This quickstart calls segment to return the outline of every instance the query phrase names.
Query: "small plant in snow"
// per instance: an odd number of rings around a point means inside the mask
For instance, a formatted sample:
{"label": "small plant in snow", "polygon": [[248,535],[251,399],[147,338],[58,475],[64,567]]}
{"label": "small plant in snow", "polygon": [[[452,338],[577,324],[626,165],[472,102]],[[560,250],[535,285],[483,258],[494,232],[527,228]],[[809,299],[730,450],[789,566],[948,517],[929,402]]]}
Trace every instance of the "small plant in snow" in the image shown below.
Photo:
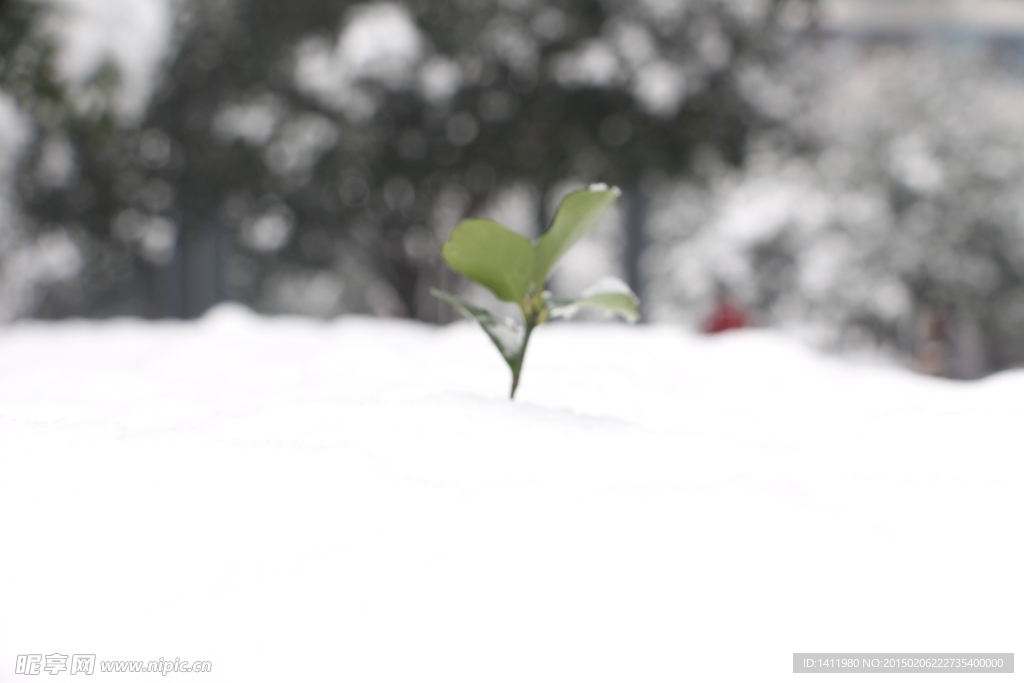
{"label": "small plant in snow", "polygon": [[544,287],[545,281],[555,265],[572,246],[591,230],[620,194],[619,189],[600,184],[570,194],[560,203],[550,228],[535,243],[494,221],[483,219],[466,219],[458,225],[442,248],[443,258],[451,268],[491,290],[499,299],[517,304],[522,312],[523,322],[499,318],[487,310],[473,305],[458,297],[435,289],[432,293],[452,305],[467,317],[477,321],[505,359],[512,372],[511,398],[517,390],[528,341],[534,328],[554,318],[567,318],[584,309],[595,309],[618,315],[633,323],[638,317],[638,299],[625,284],[614,278],[604,278],[575,300],[557,300]]}

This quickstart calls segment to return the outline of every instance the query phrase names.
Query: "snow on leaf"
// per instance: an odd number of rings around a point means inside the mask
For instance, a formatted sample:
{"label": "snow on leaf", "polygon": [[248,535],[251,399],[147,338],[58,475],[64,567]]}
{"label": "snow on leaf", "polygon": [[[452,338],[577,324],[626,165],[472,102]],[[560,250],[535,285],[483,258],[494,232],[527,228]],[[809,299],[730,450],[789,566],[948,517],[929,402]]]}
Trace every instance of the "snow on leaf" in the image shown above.
{"label": "snow on leaf", "polygon": [[599,310],[611,315],[618,315],[630,322],[634,322],[639,318],[638,299],[625,283],[615,277],[604,277],[585,291],[579,300],[553,302],[550,312],[552,318],[570,318],[582,310]]}

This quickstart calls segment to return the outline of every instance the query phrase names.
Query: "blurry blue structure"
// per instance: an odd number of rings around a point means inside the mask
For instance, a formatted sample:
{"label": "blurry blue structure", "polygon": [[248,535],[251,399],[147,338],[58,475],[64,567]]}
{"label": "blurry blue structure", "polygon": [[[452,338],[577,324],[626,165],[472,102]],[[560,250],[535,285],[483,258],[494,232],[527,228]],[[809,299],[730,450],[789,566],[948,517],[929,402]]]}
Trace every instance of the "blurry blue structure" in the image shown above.
{"label": "blurry blue structure", "polygon": [[820,17],[820,29],[824,35],[837,39],[845,39],[868,49],[876,45],[939,43],[975,54],[1014,75],[1024,78],[1024,3],[1016,0],[824,0]]}

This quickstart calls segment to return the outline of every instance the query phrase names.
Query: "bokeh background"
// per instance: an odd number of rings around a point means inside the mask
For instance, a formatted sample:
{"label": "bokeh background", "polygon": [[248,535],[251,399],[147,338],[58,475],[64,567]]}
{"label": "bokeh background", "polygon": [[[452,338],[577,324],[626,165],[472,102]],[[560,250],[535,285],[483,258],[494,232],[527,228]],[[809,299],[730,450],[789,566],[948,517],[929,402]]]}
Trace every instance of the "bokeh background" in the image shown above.
{"label": "bokeh background", "polygon": [[961,380],[979,377],[1024,363],[1024,2],[1014,0],[324,0],[0,0],[0,319],[128,316],[194,318],[221,301],[237,301],[267,314],[400,316],[444,324],[455,314],[428,293],[432,286],[483,296],[442,264],[438,248],[462,217],[490,216],[531,237],[541,233],[561,195],[593,181],[619,185],[624,197],[595,234],[568,256],[551,286],[570,296],[606,273],[620,276],[642,297],[644,320],[701,329],[726,297],[752,325],[784,329],[826,349],[883,355],[920,371]]}

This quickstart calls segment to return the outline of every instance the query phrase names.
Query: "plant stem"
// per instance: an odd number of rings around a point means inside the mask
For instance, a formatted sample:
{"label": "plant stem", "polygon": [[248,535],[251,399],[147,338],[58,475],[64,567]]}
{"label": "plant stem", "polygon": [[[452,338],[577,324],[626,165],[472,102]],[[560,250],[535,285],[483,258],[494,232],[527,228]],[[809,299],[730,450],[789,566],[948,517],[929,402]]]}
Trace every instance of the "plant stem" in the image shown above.
{"label": "plant stem", "polygon": [[520,375],[529,339],[533,329],[536,325],[528,319],[525,324],[525,331],[522,345],[514,361],[511,365],[512,373],[512,384],[511,388],[510,399],[514,399],[515,393],[518,387]]}

